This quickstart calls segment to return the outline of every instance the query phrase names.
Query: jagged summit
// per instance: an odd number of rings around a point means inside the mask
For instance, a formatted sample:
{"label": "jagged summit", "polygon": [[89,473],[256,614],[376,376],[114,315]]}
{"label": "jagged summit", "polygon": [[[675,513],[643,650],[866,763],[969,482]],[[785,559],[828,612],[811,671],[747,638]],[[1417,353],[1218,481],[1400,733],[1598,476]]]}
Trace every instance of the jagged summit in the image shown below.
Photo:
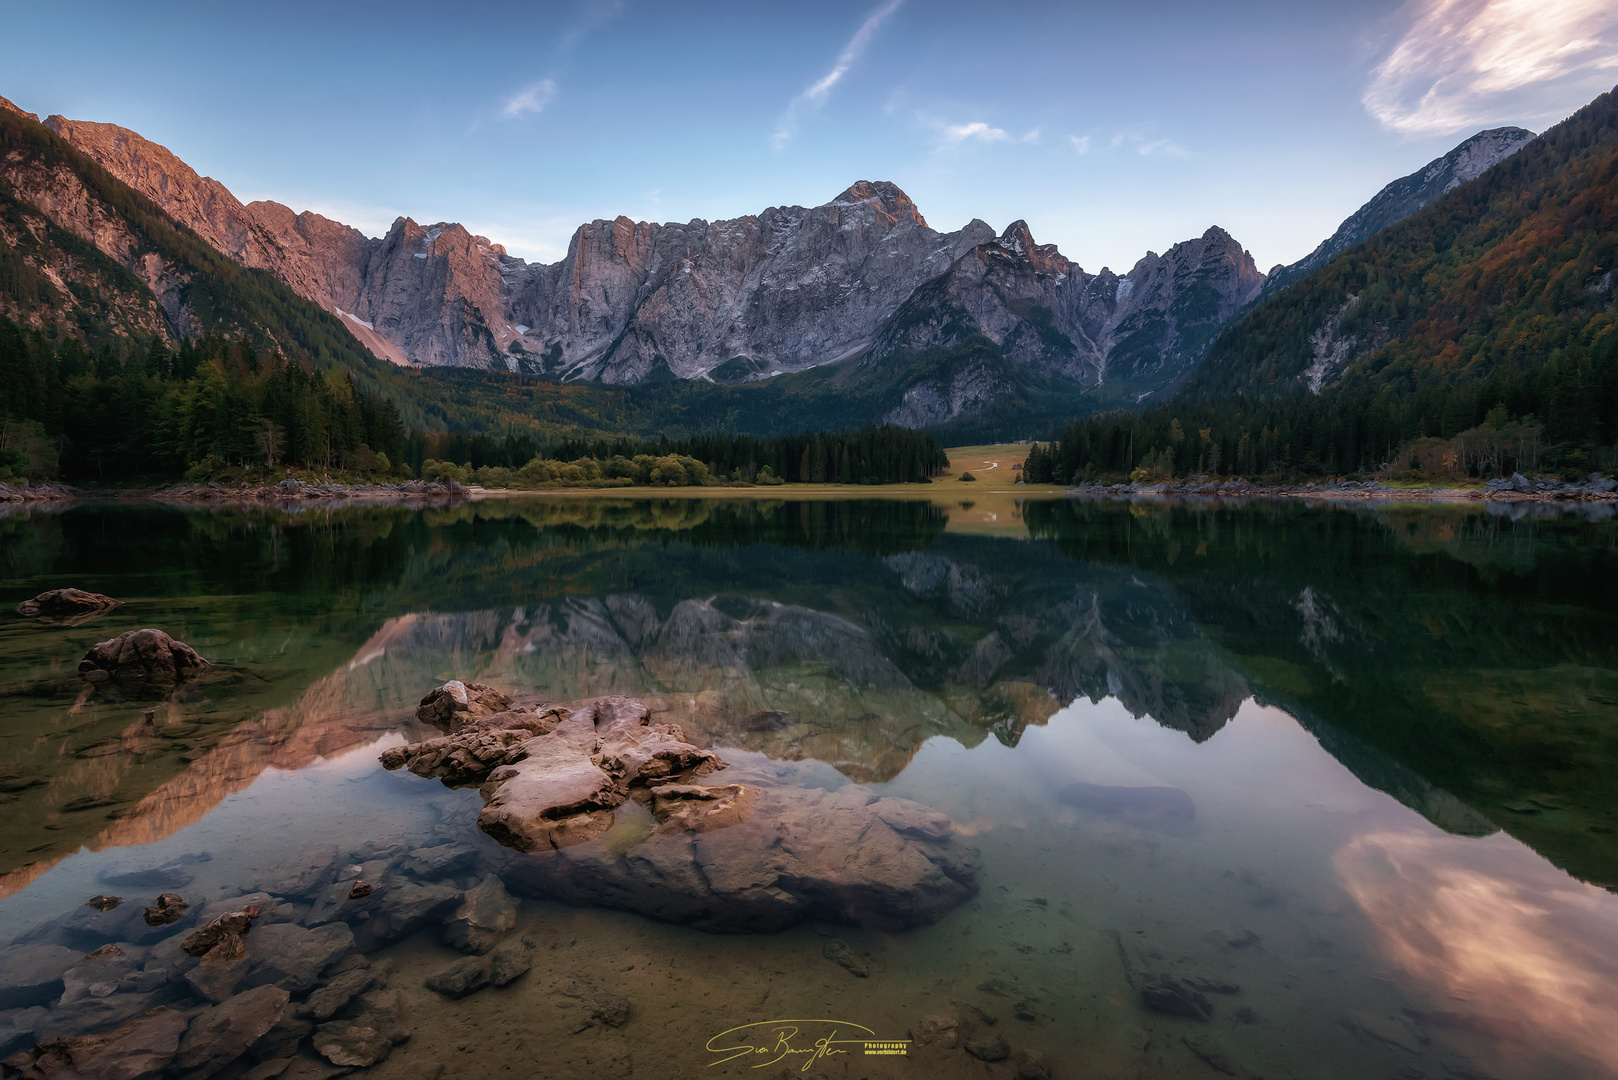
{"label": "jagged summit", "polygon": [[871,181],[861,180],[852,185],[836,197],[834,203],[848,203],[875,202],[880,210],[894,222],[907,221],[924,228],[929,227],[926,221],[907,194],[890,181]]}
{"label": "jagged summit", "polygon": [[0,107],[27,118],[38,123],[37,115],[24,110],[8,99],[0,96]]}

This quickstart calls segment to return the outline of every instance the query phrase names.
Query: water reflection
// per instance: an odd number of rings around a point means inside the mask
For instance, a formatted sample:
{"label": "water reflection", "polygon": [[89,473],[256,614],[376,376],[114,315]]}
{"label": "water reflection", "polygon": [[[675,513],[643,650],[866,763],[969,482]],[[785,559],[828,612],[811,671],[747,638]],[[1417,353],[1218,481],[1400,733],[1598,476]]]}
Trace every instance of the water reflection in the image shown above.
{"label": "water reflection", "polygon": [[[29,933],[104,887],[107,868],[212,852],[193,885],[224,897],[260,888],[309,926],[329,880],[293,895],[285,870],[323,841],[333,882],[351,857],[388,890],[437,889],[461,897],[492,873],[519,894],[524,877],[470,825],[477,797],[375,772],[377,746],[423,736],[411,713],[422,692],[450,678],[491,683],[531,700],[632,694],[748,777],[836,791],[854,783],[944,811],[983,852],[980,898],[927,932],[836,931],[877,996],[855,995],[903,1029],[926,1015],[1001,1008],[1016,1047],[1075,1062],[1077,1031],[1095,1068],[1163,1072],[1232,1067],[1359,1075],[1368,1067],[1461,1076],[1499,1060],[1498,1075],[1597,1075],[1611,1070],[1614,898],[1579,883],[1618,881],[1611,782],[1618,714],[1617,644],[1603,631],[1618,600],[1611,525],[1559,519],[1513,521],[1470,510],[1217,508],[1062,503],[1025,506],[1031,543],[948,533],[944,514],[927,504],[533,501],[429,509],[355,508],[321,514],[86,509],[0,521],[10,600],[68,583],[125,599],[108,618],[80,627],[0,622],[6,810],[0,939]],[[87,644],[140,625],[160,625],[218,663],[216,674],[156,705],[85,696],[73,670]],[[786,934],[738,978],[736,994],[790,996],[832,953],[791,954]],[[439,946],[353,922],[356,940],[416,971]],[[588,858],[630,858],[651,828],[632,802]],[[406,853],[429,842],[481,853],[441,878],[404,870]],[[1141,1011],[1141,1000],[1172,983],[1206,999],[1211,1022]],[[588,949],[607,949],[613,924],[605,914],[573,931]],[[685,938],[638,930],[652,956],[683,956]],[[828,964],[832,999],[848,995],[848,966]],[[959,1049],[937,1072],[975,1067]]]}

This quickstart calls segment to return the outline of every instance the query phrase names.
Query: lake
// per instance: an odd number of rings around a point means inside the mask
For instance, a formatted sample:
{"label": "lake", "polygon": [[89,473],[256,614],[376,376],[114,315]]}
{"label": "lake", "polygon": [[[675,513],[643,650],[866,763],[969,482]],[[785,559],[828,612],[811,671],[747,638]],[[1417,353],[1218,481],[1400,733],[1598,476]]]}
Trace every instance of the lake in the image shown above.
{"label": "lake", "polygon": [[[524,497],[433,507],[212,508],[95,504],[10,511],[0,522],[0,1043],[39,1076],[67,1056],[84,1075],[321,1078],[353,1066],[384,1077],[592,1076],[1576,1078],[1618,1076],[1618,520],[1583,506],[1027,501],[986,529],[965,503]],[[695,782],[763,792],[741,823],[676,829],[649,792],[592,812],[593,831],[555,850],[515,851],[479,829],[480,791],[381,766],[382,753],[442,735],[415,717],[421,698],[448,680],[484,684],[531,708],[623,694],[727,765]],[[145,626],[193,645],[214,667],[170,692],[145,695],[82,681],[77,663],[96,642]],[[123,605],[79,624],[13,615],[17,601],[68,585],[116,596]],[[179,946],[214,915],[259,906],[242,957],[191,957]],[[113,1072],[93,1039],[30,1058],[35,1043],[129,1030]],[[188,904],[176,921],[151,925],[142,910],[170,891]]]}

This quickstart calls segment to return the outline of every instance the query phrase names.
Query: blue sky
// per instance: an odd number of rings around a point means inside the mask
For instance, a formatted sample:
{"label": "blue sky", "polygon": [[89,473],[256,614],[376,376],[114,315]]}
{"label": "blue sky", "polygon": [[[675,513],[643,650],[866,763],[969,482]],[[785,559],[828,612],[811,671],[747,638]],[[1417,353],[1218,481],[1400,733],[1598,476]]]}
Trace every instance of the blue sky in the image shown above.
{"label": "blue sky", "polygon": [[579,222],[621,214],[654,221],[742,216],[772,205],[824,203],[856,179],[891,179],[908,192],[935,228],[955,229],[977,216],[999,229],[1017,217],[1088,270],[1125,270],[1140,256],[1221,225],[1252,251],[1261,268],[1301,258],[1376,190],[1482,128],[1513,123],[1540,131],[1618,81],[1618,7],[1609,0],[1487,0],[1032,3],[893,0],[681,4],[648,0],[344,4],[2,3],[9,47],[0,92],[29,111],[123,124],[164,145],[245,200],[270,198],[380,234],[396,216],[461,222],[529,259],[557,260]]}

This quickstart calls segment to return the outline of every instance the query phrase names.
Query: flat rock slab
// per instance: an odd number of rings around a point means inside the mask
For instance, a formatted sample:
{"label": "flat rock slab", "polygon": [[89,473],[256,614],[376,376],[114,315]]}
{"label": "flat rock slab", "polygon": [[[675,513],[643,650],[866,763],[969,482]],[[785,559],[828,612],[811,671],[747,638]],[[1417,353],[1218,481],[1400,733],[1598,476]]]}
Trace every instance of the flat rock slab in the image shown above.
{"label": "flat rock slab", "polygon": [[301,994],[316,985],[323,970],[334,961],[353,950],[355,945],[354,935],[347,925],[339,922],[308,929],[289,923],[273,924],[255,929],[247,940],[248,956],[252,963],[243,983],[249,987],[273,985],[294,994]]}
{"label": "flat rock slab", "polygon": [[81,954],[63,946],[42,944],[14,945],[0,951],[0,1007],[5,1009],[50,1004],[62,993],[64,973],[81,959]]}
{"label": "flat rock slab", "polygon": [[46,1076],[73,1077],[77,1080],[150,1080],[160,1075],[174,1060],[189,1023],[185,1014],[159,1006],[108,1032],[59,1040],[7,1059],[9,1069],[29,1080],[43,1080]]}
{"label": "flat rock slab", "polygon": [[17,613],[27,616],[78,616],[103,612],[119,605],[120,601],[104,595],[73,588],[65,588],[44,592],[17,605]]}
{"label": "flat rock slab", "polygon": [[505,859],[500,868],[508,884],[573,904],[616,908],[709,930],[775,930],[809,919],[895,929],[933,923],[977,893],[977,852],[955,840],[948,817],[906,800],[879,797],[853,784],[836,792],[802,788],[760,788],[752,815],[731,827],[651,837],[626,852],[614,852],[599,843]]}
{"label": "flat rock slab", "polygon": [[286,989],[263,984],[205,1010],[193,1020],[180,1046],[174,1063],[179,1069],[207,1075],[232,1061],[279,1023],[286,1013],[290,996]]}

